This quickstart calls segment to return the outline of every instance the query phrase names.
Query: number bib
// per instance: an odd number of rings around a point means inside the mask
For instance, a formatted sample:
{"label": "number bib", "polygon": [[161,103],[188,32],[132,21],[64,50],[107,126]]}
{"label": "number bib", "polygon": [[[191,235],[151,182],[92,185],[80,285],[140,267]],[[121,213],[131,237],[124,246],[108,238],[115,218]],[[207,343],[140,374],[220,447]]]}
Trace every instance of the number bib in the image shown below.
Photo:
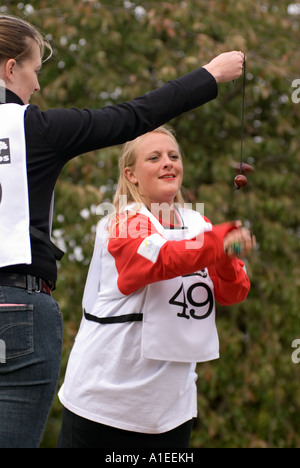
{"label": "number bib", "polygon": [[26,161],[26,148],[24,122],[24,117],[27,106],[22,106],[15,104],[2,104],[0,107],[0,223],[1,227],[0,232],[0,268],[11,265],[31,263],[31,249],[29,229],[29,206]]}
{"label": "number bib", "polygon": [[[207,269],[185,276],[151,284],[147,288],[144,304],[143,313],[142,346],[142,356],[146,358],[166,361],[185,362],[202,362],[217,359],[219,355],[219,343],[217,330],[215,322],[215,309],[214,286]],[[189,227],[193,222],[193,235],[190,230],[182,230],[175,240],[190,239],[194,237],[195,231],[199,233],[209,229],[201,216],[196,212],[182,210],[181,214],[185,224]],[[155,219],[148,215],[157,228],[164,229],[161,233],[166,239],[170,237],[174,240],[174,231],[170,231],[158,226]]]}

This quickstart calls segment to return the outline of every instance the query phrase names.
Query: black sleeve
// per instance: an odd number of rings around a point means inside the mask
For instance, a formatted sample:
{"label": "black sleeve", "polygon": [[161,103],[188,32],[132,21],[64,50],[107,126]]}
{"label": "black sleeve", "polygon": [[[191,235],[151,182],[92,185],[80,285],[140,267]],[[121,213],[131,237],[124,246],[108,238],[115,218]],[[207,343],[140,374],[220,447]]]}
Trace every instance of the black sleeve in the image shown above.
{"label": "black sleeve", "polygon": [[94,109],[52,109],[40,113],[39,126],[41,133],[61,160],[65,162],[77,155],[101,148],[120,144],[133,139],[142,134],[152,130],[183,113],[199,106],[215,98],[218,92],[217,84],[213,76],[202,67],[176,80],[169,82],[160,88],[145,95],[123,104],[112,106],[108,106],[98,110]]}

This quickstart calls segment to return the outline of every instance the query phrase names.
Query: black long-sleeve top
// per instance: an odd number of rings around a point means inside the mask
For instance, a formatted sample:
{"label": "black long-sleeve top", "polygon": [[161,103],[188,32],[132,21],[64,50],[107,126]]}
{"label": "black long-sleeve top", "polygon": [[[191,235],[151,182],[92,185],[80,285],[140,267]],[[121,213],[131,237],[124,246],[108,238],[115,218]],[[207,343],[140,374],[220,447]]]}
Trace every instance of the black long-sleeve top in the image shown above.
{"label": "black long-sleeve top", "polygon": [[[169,82],[160,88],[130,102],[113,106],[108,106],[98,110],[94,109],[52,109],[42,112],[37,106],[31,105],[27,108],[25,115],[25,128],[30,218],[30,225],[49,235],[49,216],[52,194],[57,180],[64,165],[73,158],[83,153],[123,143],[152,130],[183,113],[195,108],[215,98],[218,92],[217,84],[213,76],[205,68],[200,68],[178,79]],[[54,253],[45,243],[35,237],[31,236],[32,258],[32,265],[16,265],[0,269],[0,271],[29,274],[48,280],[55,284],[57,279],[57,268]],[[6,102],[24,105],[19,97],[10,91],[6,89]]]}

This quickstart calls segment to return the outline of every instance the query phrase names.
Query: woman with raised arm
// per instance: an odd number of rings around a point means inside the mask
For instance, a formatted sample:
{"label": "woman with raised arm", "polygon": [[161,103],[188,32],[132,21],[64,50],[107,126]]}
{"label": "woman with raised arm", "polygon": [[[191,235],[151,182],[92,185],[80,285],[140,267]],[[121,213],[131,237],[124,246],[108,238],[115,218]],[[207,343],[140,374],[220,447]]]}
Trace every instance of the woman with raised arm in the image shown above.
{"label": "woman with raised arm", "polygon": [[219,345],[215,319],[215,301],[227,306],[244,301],[251,287],[242,262],[232,247],[238,245],[240,254],[245,255],[251,252],[255,243],[248,230],[242,227],[240,222],[230,222],[215,226],[198,212],[184,207],[181,191],[183,169],[180,148],[173,134],[163,126],[126,144],[120,159],[120,178],[115,200],[116,214],[102,220],[98,226],[95,249],[87,280],[83,301],[84,315],[69,361],[64,384],[58,395],[64,407],[62,428],[58,446],[63,448],[181,448],[189,446],[193,420],[197,414],[196,363],[217,359],[219,355]]}
{"label": "woman with raised arm", "polygon": [[217,96],[217,81],[227,81],[240,77],[242,70],[242,52],[232,52],[223,54],[202,68],[169,83],[157,90],[124,104],[97,109],[53,109],[42,111],[36,106],[29,104],[32,94],[40,90],[38,74],[42,66],[45,49],[51,54],[51,48],[34,26],[20,19],[8,16],[0,16],[0,149],[0,193],[0,339],[6,350],[5,363],[0,363],[0,447],[38,447],[40,442],[49,410],[55,393],[60,367],[62,336],[62,322],[59,309],[51,294],[55,288],[57,277],[56,261],[62,254],[50,241],[52,194],[58,177],[66,162],[83,153],[109,146],[123,143],[153,129],[184,112],[199,106]]}

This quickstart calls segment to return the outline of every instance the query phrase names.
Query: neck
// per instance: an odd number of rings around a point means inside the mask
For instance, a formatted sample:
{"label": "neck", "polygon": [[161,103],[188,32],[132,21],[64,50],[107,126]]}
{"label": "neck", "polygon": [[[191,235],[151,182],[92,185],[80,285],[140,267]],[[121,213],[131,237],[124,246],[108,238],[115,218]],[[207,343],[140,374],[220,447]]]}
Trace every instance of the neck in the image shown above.
{"label": "neck", "polygon": [[176,224],[177,220],[176,214],[176,209],[173,203],[171,204],[165,203],[167,202],[162,203],[158,203],[158,202],[155,203],[151,202],[153,203],[148,203],[147,206],[148,210],[158,219],[164,224],[172,225]]}

